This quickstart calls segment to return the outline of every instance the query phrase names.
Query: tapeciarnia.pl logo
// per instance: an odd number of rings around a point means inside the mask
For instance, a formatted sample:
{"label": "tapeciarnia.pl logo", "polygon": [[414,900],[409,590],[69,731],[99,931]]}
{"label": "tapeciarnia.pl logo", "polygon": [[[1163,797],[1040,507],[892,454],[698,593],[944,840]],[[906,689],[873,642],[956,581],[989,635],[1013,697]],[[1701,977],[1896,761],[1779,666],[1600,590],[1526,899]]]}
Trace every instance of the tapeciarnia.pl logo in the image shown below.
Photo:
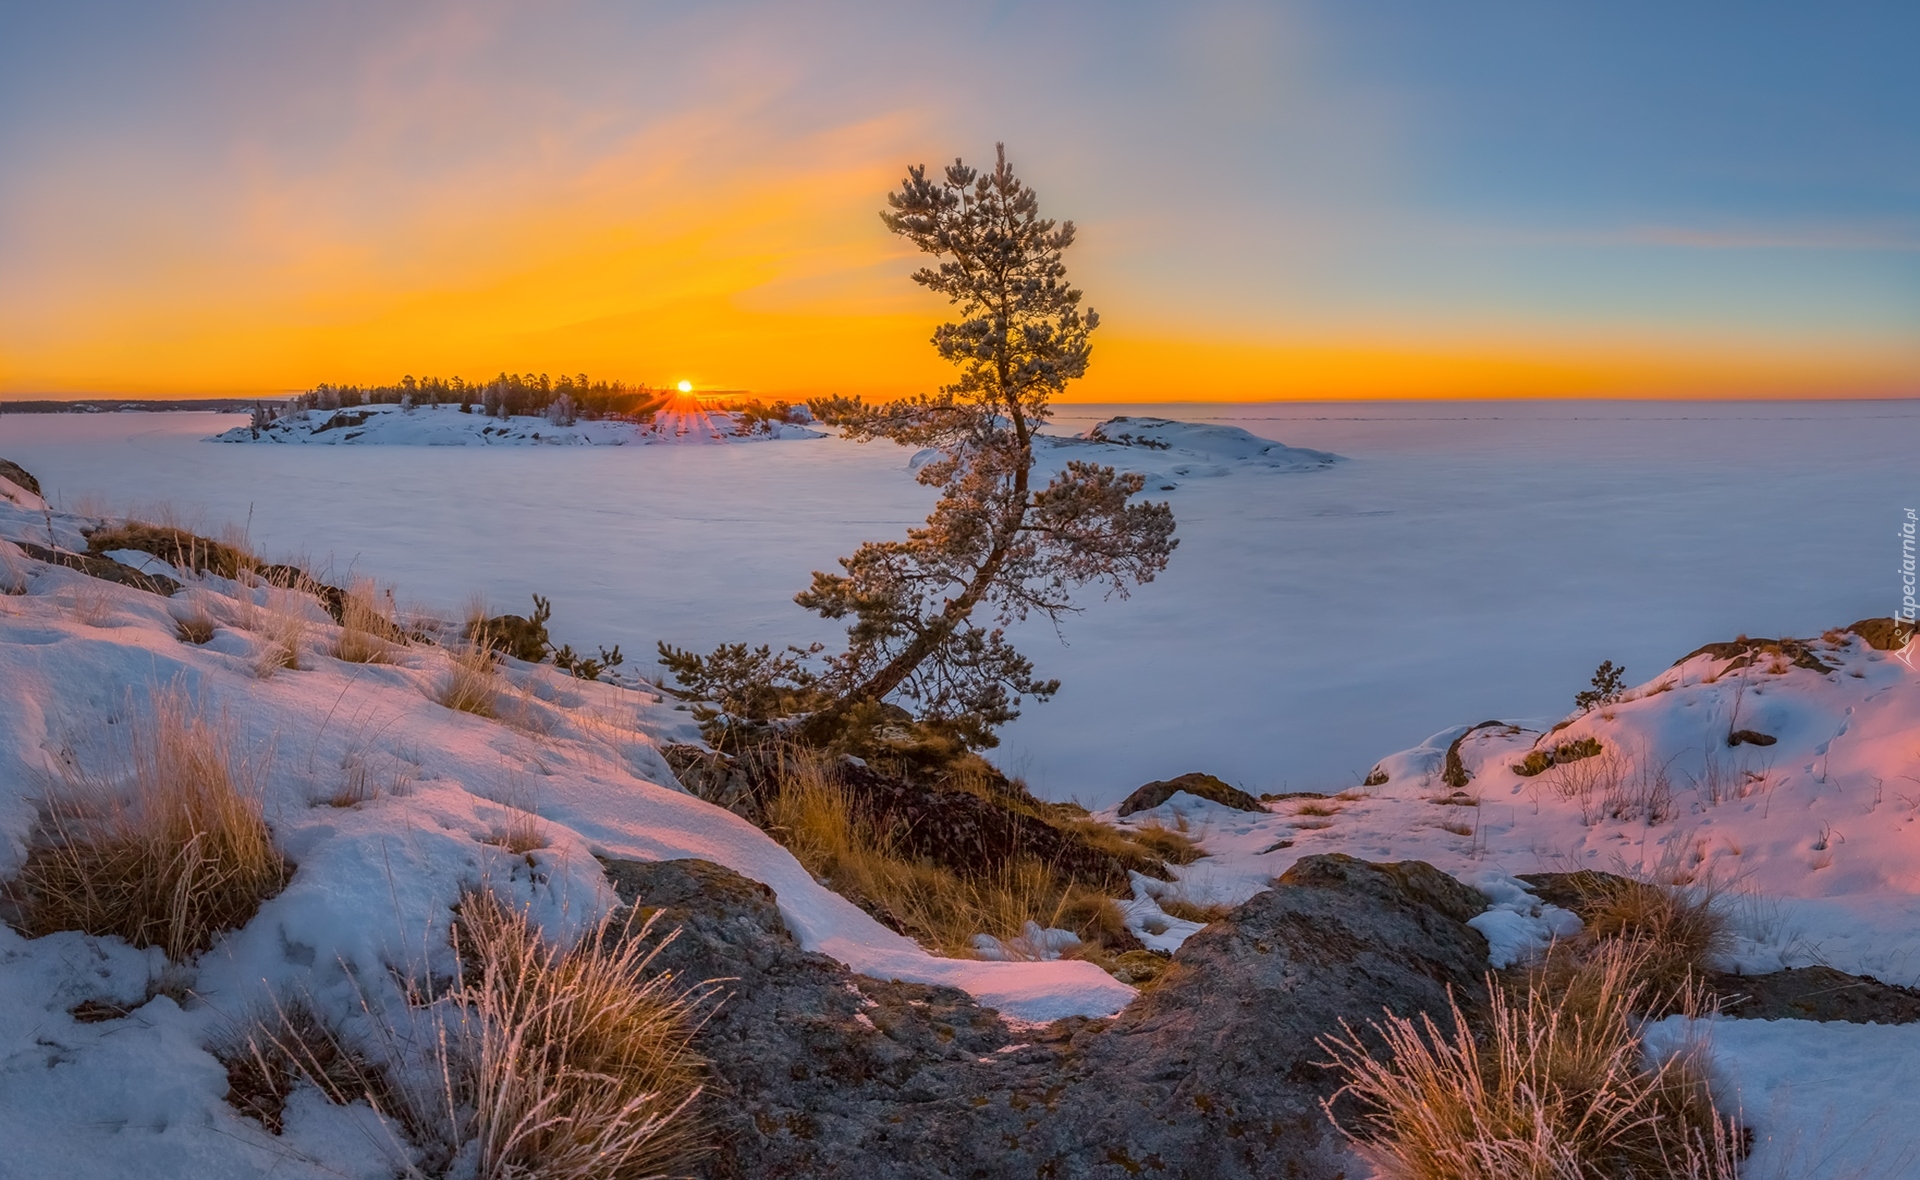
{"label": "tapeciarnia.pl logo", "polygon": [[1905,509],[1905,518],[1901,526],[1901,562],[1899,568],[1902,591],[1900,608],[1895,612],[1896,635],[1902,643],[1896,651],[1896,657],[1912,670],[1914,653],[1912,641],[1916,628],[1920,626],[1920,605],[1916,605],[1916,527],[1920,522],[1914,508]]}

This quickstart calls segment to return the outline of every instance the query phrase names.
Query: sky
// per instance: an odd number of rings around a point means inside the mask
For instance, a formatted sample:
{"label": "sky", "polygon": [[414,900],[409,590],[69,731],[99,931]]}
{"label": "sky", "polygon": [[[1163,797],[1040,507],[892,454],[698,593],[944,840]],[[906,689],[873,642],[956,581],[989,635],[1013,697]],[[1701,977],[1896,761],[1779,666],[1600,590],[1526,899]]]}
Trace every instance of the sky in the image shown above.
{"label": "sky", "polygon": [[945,305],[907,280],[920,261],[875,216],[910,164],[989,160],[999,141],[1049,213],[1078,225],[1069,271],[1102,317],[1091,372],[1068,395],[1083,401],[1558,396],[1920,396],[1920,5],[1869,4],[1310,0],[1297,3],[526,3],[0,3],[0,396],[249,394],[428,375],[565,372],[786,396],[919,393],[947,379],[927,340]]}

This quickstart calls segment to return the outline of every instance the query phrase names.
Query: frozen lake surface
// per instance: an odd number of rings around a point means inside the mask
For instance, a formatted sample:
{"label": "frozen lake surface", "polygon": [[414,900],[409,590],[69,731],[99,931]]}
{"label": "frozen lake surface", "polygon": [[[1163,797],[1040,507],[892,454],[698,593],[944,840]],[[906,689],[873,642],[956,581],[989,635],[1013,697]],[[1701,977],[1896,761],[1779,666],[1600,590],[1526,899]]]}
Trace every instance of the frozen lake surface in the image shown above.
{"label": "frozen lake surface", "polygon": [[[1919,500],[1915,401],[1860,403],[1367,403],[1062,407],[1054,431],[1078,431],[1118,412],[1227,424],[1292,445],[1336,452],[1349,461],[1312,473],[1248,471],[1186,481],[1170,493],[1182,542],[1167,573],[1126,601],[1094,599],[1062,628],[1024,627],[1021,645],[1063,690],[1007,729],[998,760],[1044,795],[1106,805],[1146,780],[1206,769],[1255,792],[1350,786],[1379,758],[1454,723],[1560,715],[1602,658],[1625,664],[1635,682],[1703,643],[1736,635],[1808,634],[1894,609],[1899,597],[1897,523]],[[834,639],[836,629],[791,605],[791,595],[862,539],[895,536],[924,516],[932,495],[912,481],[905,449],[829,439],[734,447],[308,448],[216,445],[200,441],[234,420],[205,414],[0,415],[0,455],[25,465],[65,507],[151,510],[165,504],[190,524],[248,523],[256,547],[343,577],[350,570],[397,584],[403,597],[449,610],[477,590],[497,609],[524,611],[534,591],[552,597],[557,642],[621,644],[645,672],[656,638],[702,649],[726,640],[778,643]]]}

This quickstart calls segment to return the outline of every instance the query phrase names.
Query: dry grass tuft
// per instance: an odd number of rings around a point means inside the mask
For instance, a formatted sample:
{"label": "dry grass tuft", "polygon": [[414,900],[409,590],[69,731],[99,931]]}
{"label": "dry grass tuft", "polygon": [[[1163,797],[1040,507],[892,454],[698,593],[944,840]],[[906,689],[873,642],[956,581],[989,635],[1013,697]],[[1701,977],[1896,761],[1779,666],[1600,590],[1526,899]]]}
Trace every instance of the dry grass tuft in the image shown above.
{"label": "dry grass tuft", "polygon": [[215,632],[216,624],[203,595],[194,591],[189,591],[183,604],[175,610],[174,615],[176,637],[182,642],[198,645],[203,645],[211,641]]}
{"label": "dry grass tuft", "polygon": [[1494,985],[1486,1035],[1478,1038],[1456,1004],[1450,1033],[1423,1015],[1418,1023],[1392,1014],[1375,1029],[1385,1048],[1377,1052],[1351,1030],[1321,1042],[1347,1080],[1340,1094],[1359,1101],[1360,1128],[1350,1132],[1357,1149],[1384,1180],[1605,1180],[1626,1176],[1696,1180],[1735,1180],[1743,1132],[1717,1110],[1709,1091],[1706,1049],[1697,1042],[1650,1064],[1636,1015],[1648,998],[1641,947],[1615,941],[1594,952],[1558,995],[1538,985],[1512,996]]}
{"label": "dry grass tuft", "polygon": [[449,649],[450,665],[447,679],[443,684],[436,699],[447,708],[486,717],[494,717],[498,707],[497,668],[494,654],[483,632],[472,643]]}
{"label": "dry grass tuft", "polygon": [[225,723],[204,717],[180,691],[155,692],[148,717],[134,725],[129,766],[130,791],[71,770],[63,787],[48,794],[38,836],[9,892],[19,901],[23,930],[31,937],[63,930],[124,937],[135,946],[159,946],[177,963],[208,947],[219,932],[241,925],[288,880],[289,867],[274,849],[250,769],[234,755],[235,735]]}
{"label": "dry grass tuft", "polygon": [[1332,817],[1341,813],[1342,807],[1329,803],[1314,803],[1310,802],[1297,807],[1293,814],[1297,816],[1316,817]]}
{"label": "dry grass tuft", "polygon": [[366,664],[386,664],[394,662],[396,645],[392,637],[399,633],[393,622],[392,595],[382,595],[370,580],[357,580],[348,588],[342,599],[340,631],[333,654],[342,661]]}
{"label": "dry grass tuft", "polygon": [[1074,833],[1093,847],[1124,859],[1129,859],[1142,853],[1170,863],[1183,865],[1192,863],[1205,855],[1196,840],[1188,834],[1168,828],[1157,820],[1150,820],[1139,824],[1111,825],[1082,816],[1068,815],[1054,821],[1060,826]]}
{"label": "dry grass tuft", "polygon": [[514,855],[523,855],[548,846],[550,842],[540,817],[533,812],[515,807],[508,807],[503,821],[497,825],[483,842],[497,846]]}
{"label": "dry grass tuft", "polygon": [[474,1160],[477,1180],[628,1180],[661,1175],[692,1160],[704,1146],[692,1113],[706,1067],[690,1045],[697,1022],[670,974],[650,972],[662,941],[649,948],[650,924],[616,930],[605,923],[571,950],[551,945],[524,911],[509,907],[491,893],[478,892],[464,898],[455,937],[463,974],[443,997],[452,1015],[438,1078],[453,1107],[446,1129]]}
{"label": "dry grass tuft", "polygon": [[227,1102],[243,1115],[257,1119],[271,1134],[283,1132],[285,1107],[289,1098],[302,1083],[314,1085],[329,1102],[344,1106],[361,1099],[381,1113],[397,1107],[384,1068],[346,1039],[302,1000],[275,1001],[271,1012],[256,1016],[231,1043],[215,1052],[226,1068],[228,1083]]}
{"label": "dry grass tuft", "polygon": [[[1596,878],[1575,884],[1582,895],[1576,909],[1586,926],[1579,937],[1586,945],[1620,944],[1633,950],[1640,974],[1637,979],[1653,998],[1677,997],[1697,987],[1711,969],[1713,960],[1733,947],[1732,921],[1712,888],[1682,888],[1616,878]],[[1678,999],[1663,1002],[1685,1007]]]}
{"label": "dry grass tuft", "polygon": [[826,757],[799,748],[782,761],[775,794],[767,803],[768,827],[811,874],[895,928],[941,954],[972,957],[974,936],[984,933],[1005,941],[1019,937],[1030,921],[1044,929],[1070,929],[1084,941],[1081,955],[1099,963],[1102,945],[1119,937],[1125,923],[1118,905],[1105,895],[1064,880],[1036,857],[1017,857],[991,873],[965,878],[947,868],[905,855],[892,837],[858,818],[844,787],[834,780]]}

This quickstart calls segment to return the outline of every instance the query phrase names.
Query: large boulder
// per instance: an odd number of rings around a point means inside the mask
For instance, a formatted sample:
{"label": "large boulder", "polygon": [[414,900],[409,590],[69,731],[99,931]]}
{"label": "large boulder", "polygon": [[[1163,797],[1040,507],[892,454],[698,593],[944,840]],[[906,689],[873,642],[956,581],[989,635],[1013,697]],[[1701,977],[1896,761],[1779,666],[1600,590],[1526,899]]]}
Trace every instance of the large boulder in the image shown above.
{"label": "large boulder", "polygon": [[1478,893],[1421,863],[1378,866],[1346,857],[1312,857],[1222,920],[1190,938],[1161,982],[1111,1021],[1066,1020],[1044,1028],[1015,1027],[955,989],[872,980],[798,947],[784,928],[772,892],[707,861],[607,862],[617,892],[681,931],[655,962],[685,981],[722,980],[697,1043],[713,1062],[714,1079],[702,1109],[717,1147],[700,1174],[711,1179],[811,1177],[827,1180],[1029,1180],[1033,1177],[1333,1180],[1354,1174],[1352,1161],[1320,1106],[1338,1087],[1316,1038],[1379,1020],[1383,1010],[1445,1018],[1450,991],[1470,1006],[1480,1001],[1486,942],[1460,919],[1485,905]]}
{"label": "large boulder", "polygon": [[1159,780],[1145,784],[1134,791],[1119,806],[1116,813],[1122,817],[1159,806],[1178,792],[1184,792],[1237,810],[1256,812],[1265,810],[1259,800],[1211,775],[1198,772],[1190,772],[1169,780]]}

